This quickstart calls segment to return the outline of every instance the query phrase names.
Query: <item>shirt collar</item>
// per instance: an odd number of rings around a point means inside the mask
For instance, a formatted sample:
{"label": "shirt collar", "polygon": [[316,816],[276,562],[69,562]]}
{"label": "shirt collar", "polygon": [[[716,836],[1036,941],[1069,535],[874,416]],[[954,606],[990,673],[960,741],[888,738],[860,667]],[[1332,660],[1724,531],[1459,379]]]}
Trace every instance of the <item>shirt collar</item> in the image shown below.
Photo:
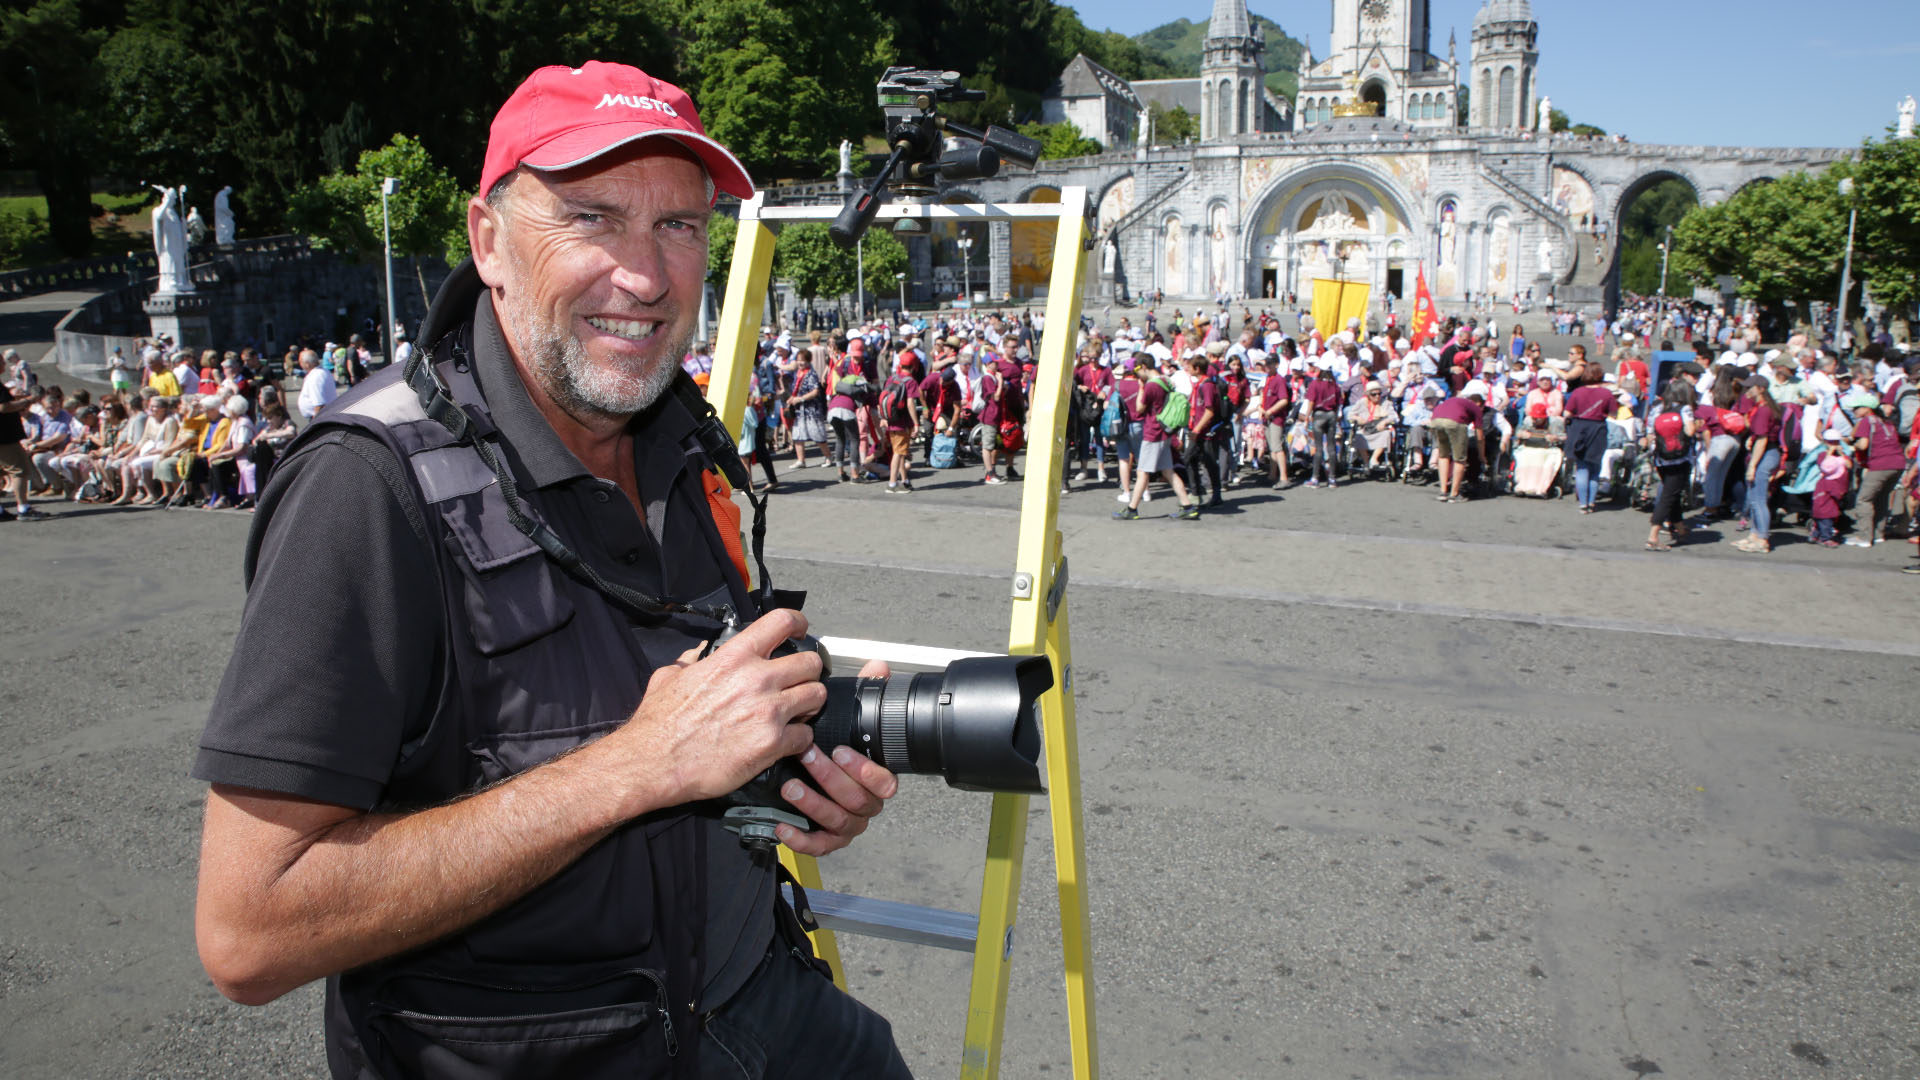
{"label": "shirt collar", "polygon": [[[484,291],[476,303],[473,324],[473,346],[475,373],[492,418],[504,441],[511,446],[536,486],[544,488],[593,475],[564,444],[545,417],[532,402],[504,338],[490,294]],[[694,420],[669,391],[654,405],[629,421],[637,457],[644,461],[648,447],[676,446],[693,431]]]}

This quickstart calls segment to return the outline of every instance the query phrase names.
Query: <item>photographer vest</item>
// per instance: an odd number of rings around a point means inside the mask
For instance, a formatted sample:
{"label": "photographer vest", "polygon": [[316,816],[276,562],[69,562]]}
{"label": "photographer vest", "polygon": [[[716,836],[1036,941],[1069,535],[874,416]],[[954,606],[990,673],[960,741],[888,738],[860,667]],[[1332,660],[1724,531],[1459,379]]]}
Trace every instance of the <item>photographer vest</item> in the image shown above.
{"label": "photographer vest", "polygon": [[[447,802],[532,768],[620,726],[637,708],[651,673],[718,632],[712,611],[758,612],[738,551],[708,511],[697,514],[700,543],[681,534],[670,558],[707,560],[700,576],[720,584],[704,596],[671,598],[652,616],[628,610],[555,558],[558,541],[525,483],[507,485],[474,443],[498,435],[473,372],[474,326],[470,321],[440,334],[430,357],[440,390],[467,417],[462,438],[430,412],[423,382],[391,367],[330,405],[294,445],[329,439],[359,455],[382,477],[437,560],[445,624],[439,699],[405,740],[378,812],[414,810]],[[327,980],[327,1055],[335,1077],[696,1076],[700,995],[717,989],[702,951],[709,929],[709,857],[741,858],[711,822],[676,808],[628,822],[548,881],[500,911],[433,944]],[[640,465],[675,472],[667,491],[704,511],[717,506],[713,466],[680,399],[669,394],[650,419],[680,437],[681,461]],[[728,934],[756,961],[774,931],[764,906],[725,901],[742,922]],[[470,312],[481,294],[450,280],[428,320],[431,328],[450,294]]]}

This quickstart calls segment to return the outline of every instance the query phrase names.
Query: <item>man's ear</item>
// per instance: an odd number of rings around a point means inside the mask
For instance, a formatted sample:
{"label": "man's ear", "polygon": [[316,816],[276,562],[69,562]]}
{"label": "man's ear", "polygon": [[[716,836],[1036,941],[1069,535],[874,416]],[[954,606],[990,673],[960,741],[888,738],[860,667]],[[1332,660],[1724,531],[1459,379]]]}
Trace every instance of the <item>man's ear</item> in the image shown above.
{"label": "man's ear", "polygon": [[500,211],[478,195],[468,202],[468,226],[470,250],[479,276],[489,288],[497,288],[504,280],[503,224]]}

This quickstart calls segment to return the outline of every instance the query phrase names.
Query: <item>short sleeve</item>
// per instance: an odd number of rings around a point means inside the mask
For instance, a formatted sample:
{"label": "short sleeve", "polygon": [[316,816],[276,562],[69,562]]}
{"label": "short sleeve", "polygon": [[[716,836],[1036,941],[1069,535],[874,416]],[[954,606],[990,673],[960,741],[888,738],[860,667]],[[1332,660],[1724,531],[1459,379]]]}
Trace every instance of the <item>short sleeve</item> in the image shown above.
{"label": "short sleeve", "polygon": [[281,463],[266,487],[248,544],[253,572],[235,648],[212,705],[192,773],[199,780],[278,792],[363,810],[378,805],[405,738],[423,728],[438,697],[444,623],[437,561],[409,519],[411,491],[395,491],[368,458],[392,453],[368,436],[341,431],[308,445]]}

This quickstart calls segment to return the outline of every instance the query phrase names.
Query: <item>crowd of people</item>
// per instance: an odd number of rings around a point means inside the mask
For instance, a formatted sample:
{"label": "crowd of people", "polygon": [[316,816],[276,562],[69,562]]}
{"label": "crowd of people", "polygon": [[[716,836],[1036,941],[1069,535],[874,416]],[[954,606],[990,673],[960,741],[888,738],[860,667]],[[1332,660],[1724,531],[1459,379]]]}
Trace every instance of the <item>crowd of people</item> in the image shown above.
{"label": "crowd of people", "polygon": [[[1907,532],[1920,436],[1920,363],[1883,335],[1849,356],[1800,335],[1764,351],[1755,324],[1697,308],[1660,309],[1636,304],[1604,320],[1594,348],[1575,343],[1555,357],[1523,325],[1451,321],[1417,344],[1391,329],[1369,334],[1358,319],[1326,331],[1302,313],[1290,334],[1271,310],[1175,312],[1163,326],[1152,310],[1102,328],[1085,319],[1077,332],[1065,484],[1111,485],[1121,521],[1137,519],[1158,489],[1175,497],[1175,518],[1192,521],[1245,485],[1329,491],[1361,481],[1394,481],[1428,488],[1444,504],[1499,495],[1569,495],[1580,514],[1630,501],[1654,519],[1646,547],[1659,552],[1696,539],[1698,526],[1724,520],[1744,535],[1732,546],[1752,554],[1771,551],[1781,525],[1804,526],[1815,544],[1870,546]],[[803,338],[762,328],[741,448],[777,489],[774,456],[791,451],[795,467],[833,467],[843,483],[885,483],[887,493],[910,493],[914,457],[923,468],[977,468],[983,485],[1015,479],[1041,331],[1036,315],[952,313],[895,324],[881,321]],[[1659,332],[1699,333],[1677,360]],[[713,360],[697,348],[686,365],[702,379]]]}
{"label": "crowd of people", "polygon": [[11,488],[13,509],[0,509],[0,521],[48,517],[30,502],[33,496],[119,506],[251,508],[279,452],[298,432],[277,384],[265,376],[253,350],[225,353],[164,348],[165,342],[140,349],[137,364],[110,364],[111,388],[97,396],[83,387],[69,393],[57,384],[43,382],[17,354],[8,354],[8,382],[0,390],[0,468]]}
{"label": "crowd of people", "polygon": [[[1920,364],[1882,335],[1849,357],[1800,335],[1763,352],[1755,326],[1695,308],[1656,309],[1633,301],[1584,344],[1551,358],[1520,322],[1450,321],[1416,344],[1394,326],[1369,334],[1356,317],[1335,331],[1316,327],[1310,313],[1287,316],[1242,307],[1118,317],[1110,328],[1083,319],[1076,336],[1065,486],[1111,486],[1118,520],[1137,520],[1157,491],[1177,501],[1171,516],[1192,522],[1243,486],[1329,491],[1364,480],[1426,487],[1444,504],[1498,495],[1572,496],[1578,512],[1593,513],[1605,502],[1634,502],[1651,512],[1648,551],[1690,542],[1701,524],[1732,522],[1742,552],[1771,552],[1781,525],[1803,526],[1814,544],[1871,546],[1909,531],[1920,429]],[[363,343],[290,351],[277,371],[253,351],[192,353],[158,341],[108,365],[112,389],[98,396],[41,383],[30,366],[9,352],[0,406],[0,461],[14,498],[0,520],[43,517],[32,496],[125,506],[250,508],[282,448],[342,392],[367,376],[371,359]],[[911,494],[915,457],[922,469],[976,469],[983,485],[1017,480],[1043,315],[953,312],[799,335],[762,328],[739,450],[777,490],[776,457],[791,454],[793,468],[834,468],[836,480]],[[1650,368],[1655,333],[1697,333],[1692,360]],[[714,361],[701,343],[684,364],[704,384]]]}

